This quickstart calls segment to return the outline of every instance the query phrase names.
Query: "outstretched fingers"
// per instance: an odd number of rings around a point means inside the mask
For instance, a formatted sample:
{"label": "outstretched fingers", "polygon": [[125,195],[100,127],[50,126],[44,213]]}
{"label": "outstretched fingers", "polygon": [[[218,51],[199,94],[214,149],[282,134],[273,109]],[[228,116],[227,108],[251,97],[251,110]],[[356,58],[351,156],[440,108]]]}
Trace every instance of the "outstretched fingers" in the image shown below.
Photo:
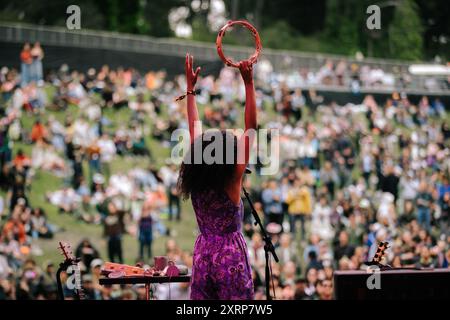
{"label": "outstretched fingers", "polygon": [[250,72],[252,71],[253,65],[250,61],[245,61],[245,66],[247,71]]}
{"label": "outstretched fingers", "polygon": [[197,81],[199,74],[201,70],[201,67],[197,67],[195,72],[194,77],[195,81]]}
{"label": "outstretched fingers", "polygon": [[194,77],[198,77],[198,75],[200,71],[201,68],[199,67],[198,66],[195,72],[193,71],[194,63],[194,57],[188,53],[187,52],[185,63],[186,71],[189,71],[192,75]]}
{"label": "outstretched fingers", "polygon": [[186,71],[190,70],[190,64],[189,57],[189,53],[186,53],[185,65],[185,69]]}

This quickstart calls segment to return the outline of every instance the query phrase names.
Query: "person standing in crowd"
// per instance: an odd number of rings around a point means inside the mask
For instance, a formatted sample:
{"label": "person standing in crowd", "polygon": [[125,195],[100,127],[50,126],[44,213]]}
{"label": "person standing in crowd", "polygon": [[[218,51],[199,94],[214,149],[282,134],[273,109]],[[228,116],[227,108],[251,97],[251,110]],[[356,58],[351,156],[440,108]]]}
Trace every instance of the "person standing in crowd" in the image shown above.
{"label": "person standing in crowd", "polygon": [[331,199],[334,199],[335,191],[335,187],[339,182],[339,178],[337,173],[335,169],[334,169],[331,161],[326,161],[323,167],[320,171],[320,179],[321,183],[325,186],[329,195]]}
{"label": "person standing in crowd", "polygon": [[44,53],[42,48],[40,44],[40,42],[36,42],[30,52],[31,53],[32,61],[30,68],[30,80],[39,83],[43,80],[43,66],[42,61],[44,57]]}
{"label": "person standing in crowd", "polygon": [[262,191],[262,200],[264,209],[264,213],[266,218],[265,220],[265,224],[268,224],[272,222],[282,225],[283,221],[282,194],[276,180],[271,180],[268,184],[267,188]]}
{"label": "person standing in crowd", "polygon": [[95,139],[88,145],[87,150],[87,155],[89,167],[89,180],[91,184],[92,187],[94,184],[93,177],[94,179],[95,174],[101,173],[101,150],[97,139]]}
{"label": "person standing in crowd", "polygon": [[334,236],[334,232],[333,227],[331,223],[331,218],[332,210],[328,202],[326,195],[322,194],[319,198],[319,201],[316,201],[314,207],[312,214],[311,233],[320,235],[322,239],[327,240],[331,240]]}
{"label": "person standing in crowd", "polygon": [[295,238],[296,230],[296,222],[299,220],[301,223],[301,239],[305,241],[306,235],[305,220],[311,216],[312,210],[312,199],[310,191],[308,187],[302,183],[301,179],[296,179],[292,188],[288,192],[286,199],[286,203],[288,204],[288,210],[290,221],[290,229]]}
{"label": "person standing in crowd", "polygon": [[177,184],[179,173],[177,169],[175,164],[169,161],[167,165],[162,167],[160,171],[161,175],[167,191],[168,202],[169,200],[168,206],[169,220],[176,219],[176,221],[181,221],[181,205],[180,196],[178,191]]}
{"label": "person standing in crowd", "polygon": [[111,163],[113,160],[117,150],[115,145],[113,141],[108,135],[104,133],[98,141],[98,146],[100,150],[100,161],[101,165],[100,165],[103,176],[107,179],[109,179],[111,175]]}
{"label": "person standing in crowd", "polygon": [[152,255],[153,229],[153,222],[151,208],[151,203],[147,203],[143,205],[141,216],[138,223],[139,233],[139,260],[144,262],[144,252],[146,248],[147,254],[147,259],[151,259]]}
{"label": "person standing in crowd", "polygon": [[[8,177],[11,195],[10,202],[10,210],[12,211],[20,199],[25,203],[28,203],[28,199],[26,195],[26,189],[28,178],[28,169],[30,165],[28,162],[22,161],[14,161],[14,166],[10,169],[9,173],[9,177]],[[18,154],[19,158],[22,153],[19,149]]]}
{"label": "person standing in crowd", "polygon": [[431,205],[433,201],[433,197],[429,191],[429,187],[428,186],[427,181],[424,180],[420,182],[419,191],[417,195],[416,206],[417,204],[417,218],[418,224],[425,228],[428,231],[430,231],[431,225]]}
{"label": "person standing in crowd", "polygon": [[399,182],[400,180],[395,171],[395,170],[394,166],[388,164],[384,167],[384,171],[380,178],[380,190],[384,192],[388,192],[392,194],[394,197],[394,203],[395,203],[398,197],[398,188]]}
{"label": "person standing in crowd", "polygon": [[361,157],[361,164],[362,174],[367,187],[371,186],[370,185],[370,177],[373,171],[373,166],[374,168],[373,162],[373,158],[371,153],[370,150],[366,150],[362,152]]}
{"label": "person standing in crowd", "polygon": [[402,189],[401,195],[401,199],[403,202],[403,207],[406,212],[406,205],[409,203],[413,203],[416,199],[419,186],[419,181],[415,178],[413,172],[409,171],[402,175],[400,179],[399,184],[401,191]]}
{"label": "person standing in crowd", "polygon": [[104,219],[104,235],[106,236],[107,240],[108,255],[111,262],[123,263],[122,237],[124,232],[124,218],[125,212],[118,209],[114,203],[110,201],[107,206],[107,215]]}
{"label": "person standing in crowd", "polygon": [[21,86],[22,88],[26,86],[31,80],[31,67],[33,60],[33,58],[31,52],[31,47],[29,43],[25,43],[22,50],[20,54],[21,66]]}

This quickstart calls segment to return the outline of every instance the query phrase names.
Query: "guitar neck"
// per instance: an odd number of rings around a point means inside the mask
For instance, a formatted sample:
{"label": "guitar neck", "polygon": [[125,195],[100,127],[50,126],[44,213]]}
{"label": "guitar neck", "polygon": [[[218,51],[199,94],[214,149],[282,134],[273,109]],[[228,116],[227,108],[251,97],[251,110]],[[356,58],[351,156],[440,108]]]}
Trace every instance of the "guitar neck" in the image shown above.
{"label": "guitar neck", "polygon": [[61,253],[64,257],[64,261],[63,265],[65,265],[66,271],[69,266],[73,266],[75,270],[74,269],[76,276],[75,280],[76,282],[76,286],[74,290],[76,295],[77,300],[84,300],[85,296],[82,288],[81,277],[81,273],[79,265],[79,260],[72,254],[70,245],[68,243],[60,242],[59,243],[59,248],[61,251]]}

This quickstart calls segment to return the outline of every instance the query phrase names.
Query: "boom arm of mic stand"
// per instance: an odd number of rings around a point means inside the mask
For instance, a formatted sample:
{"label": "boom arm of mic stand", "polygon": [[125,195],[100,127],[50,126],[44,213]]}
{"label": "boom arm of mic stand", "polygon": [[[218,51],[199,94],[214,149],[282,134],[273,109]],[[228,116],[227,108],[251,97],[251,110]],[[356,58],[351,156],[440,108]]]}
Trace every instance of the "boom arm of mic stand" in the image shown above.
{"label": "boom arm of mic stand", "polygon": [[272,255],[274,259],[278,264],[279,260],[279,259],[275,251],[275,249],[270,237],[268,235],[264,227],[258,214],[255,209],[247,191],[243,186],[243,192],[250,206],[252,214],[255,220],[255,225],[259,225],[262,235],[262,237],[268,250]]}

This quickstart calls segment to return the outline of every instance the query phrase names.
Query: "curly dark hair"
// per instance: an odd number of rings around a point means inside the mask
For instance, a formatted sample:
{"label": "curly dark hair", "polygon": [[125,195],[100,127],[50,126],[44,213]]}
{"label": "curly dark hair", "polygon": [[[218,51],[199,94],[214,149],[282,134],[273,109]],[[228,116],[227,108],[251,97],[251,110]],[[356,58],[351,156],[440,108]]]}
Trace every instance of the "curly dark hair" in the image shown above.
{"label": "curly dark hair", "polygon": [[[237,138],[230,130],[208,130],[200,136],[197,137],[187,153],[181,166],[180,172],[177,184],[178,190],[185,200],[189,198],[193,192],[200,192],[208,190],[223,191],[228,184],[233,180],[237,161]],[[210,145],[218,139],[222,139],[222,148],[220,154],[216,154],[216,148]],[[211,164],[207,162],[204,157],[206,148],[208,154],[210,154],[214,160]],[[197,154],[201,152],[201,155]]]}

